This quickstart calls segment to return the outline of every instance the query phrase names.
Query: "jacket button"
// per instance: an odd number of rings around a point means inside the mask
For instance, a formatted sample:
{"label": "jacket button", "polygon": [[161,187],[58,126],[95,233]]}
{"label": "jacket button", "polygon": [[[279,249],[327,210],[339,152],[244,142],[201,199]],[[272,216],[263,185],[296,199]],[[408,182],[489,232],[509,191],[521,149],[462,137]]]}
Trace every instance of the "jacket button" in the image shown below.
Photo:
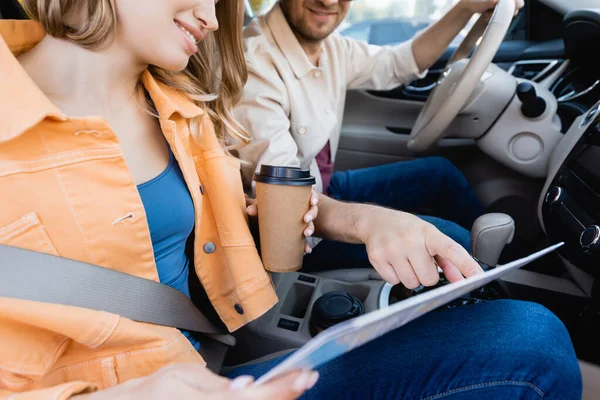
{"label": "jacket button", "polygon": [[205,253],[209,254],[213,253],[216,249],[216,247],[214,243],[212,242],[207,242],[203,247],[203,249]]}
{"label": "jacket button", "polygon": [[239,304],[235,304],[234,308],[237,313],[241,315],[242,313],[243,315],[244,311],[241,305]]}
{"label": "jacket button", "polygon": [[203,184],[202,183],[199,187],[201,194],[204,195],[205,193],[205,189]]}

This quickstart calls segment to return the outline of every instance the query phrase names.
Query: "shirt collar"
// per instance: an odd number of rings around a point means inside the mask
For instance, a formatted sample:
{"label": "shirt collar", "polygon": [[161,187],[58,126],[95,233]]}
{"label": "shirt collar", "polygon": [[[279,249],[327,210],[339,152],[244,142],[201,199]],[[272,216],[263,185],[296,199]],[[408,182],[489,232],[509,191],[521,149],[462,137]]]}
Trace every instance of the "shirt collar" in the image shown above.
{"label": "shirt collar", "polygon": [[169,119],[175,112],[186,118],[193,118],[204,114],[204,110],[188,99],[185,95],[173,88],[159,82],[154,78],[147,69],[142,76],[142,82],[145,88],[148,92],[155,106],[159,116],[163,119]]}
{"label": "shirt collar", "polygon": [[282,11],[279,3],[276,3],[266,16],[266,22],[273,34],[274,39],[290,65],[296,77],[301,78],[307,75],[307,74],[316,67],[310,61],[304,50],[301,46],[297,38],[293,32]]}
{"label": "shirt collar", "polygon": [[[0,143],[14,139],[47,118],[61,121],[65,121],[69,118],[48,99],[22,67],[16,57],[32,48],[40,42],[46,34],[39,23],[29,20],[0,20],[0,89]],[[142,77],[142,82],[156,106],[157,112],[161,118],[170,118],[174,113],[178,113],[185,118],[191,118],[204,114],[203,110],[178,91],[155,80],[149,72],[145,71]]]}

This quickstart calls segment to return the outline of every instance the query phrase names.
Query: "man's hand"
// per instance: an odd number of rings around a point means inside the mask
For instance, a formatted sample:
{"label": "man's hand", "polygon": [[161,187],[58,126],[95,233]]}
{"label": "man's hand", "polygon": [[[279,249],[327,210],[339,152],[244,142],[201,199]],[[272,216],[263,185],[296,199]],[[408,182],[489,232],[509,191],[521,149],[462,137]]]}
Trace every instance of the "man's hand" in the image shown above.
{"label": "man's hand", "polygon": [[[318,195],[314,189],[313,189],[311,193],[310,202],[310,206],[309,211],[305,214],[304,219],[307,225],[304,231],[304,234],[307,238],[313,235],[315,231],[314,221],[318,215],[318,203],[319,199]],[[249,216],[254,217],[258,216],[257,200],[254,198],[246,198],[247,212]],[[308,243],[306,243],[305,248],[305,253],[311,253],[312,249]]]}
{"label": "man's hand", "polygon": [[[499,0],[460,0],[457,4],[448,11],[442,18],[427,28],[414,39],[412,45],[413,55],[420,72],[429,68],[439,59],[455,37],[459,34],[475,14],[482,14],[482,17],[489,20]],[[524,0],[510,0],[515,2],[515,16],[524,5]]]}
{"label": "man's hand", "polygon": [[370,262],[379,273],[383,279],[392,284],[401,283],[410,290],[422,285],[431,287],[439,282],[439,274],[435,261],[439,266],[447,279],[452,282],[483,272],[482,268],[478,264],[463,247],[442,233],[433,225],[411,214],[379,207],[370,207],[363,217],[359,230],[360,238],[366,246]]}
{"label": "man's hand", "polygon": [[290,374],[259,386],[254,386],[252,378],[245,376],[239,377],[232,381],[226,378],[216,375],[206,368],[198,364],[179,364],[162,368],[152,375],[127,382],[123,384],[101,391],[72,397],[78,400],[121,400],[130,399],[134,400],[175,399],[226,400],[234,398],[239,400],[278,399],[287,400],[296,399],[315,385],[318,379],[318,373],[311,371],[301,371]]}
{"label": "man's hand", "polygon": [[[498,0],[461,0],[459,4],[463,7],[468,10],[473,14],[479,13],[480,14],[489,13],[490,15],[493,10],[498,2]],[[517,15],[519,11],[524,5],[524,0],[514,0],[515,4],[515,15]]]}

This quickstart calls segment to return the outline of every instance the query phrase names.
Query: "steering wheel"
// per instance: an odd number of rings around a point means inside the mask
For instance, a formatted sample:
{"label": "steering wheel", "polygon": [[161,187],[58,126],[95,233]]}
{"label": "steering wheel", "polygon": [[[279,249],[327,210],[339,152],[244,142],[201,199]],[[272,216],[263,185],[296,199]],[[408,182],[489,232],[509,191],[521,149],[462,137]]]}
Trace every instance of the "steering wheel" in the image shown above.
{"label": "steering wheel", "polygon": [[[411,132],[408,144],[408,149],[419,152],[427,150],[441,137],[446,129],[458,114],[477,87],[486,70],[491,63],[507,32],[514,15],[515,7],[514,0],[499,0],[489,21],[482,14],[452,56],[426,101]],[[481,42],[468,61],[464,60],[471,52],[481,37]]]}

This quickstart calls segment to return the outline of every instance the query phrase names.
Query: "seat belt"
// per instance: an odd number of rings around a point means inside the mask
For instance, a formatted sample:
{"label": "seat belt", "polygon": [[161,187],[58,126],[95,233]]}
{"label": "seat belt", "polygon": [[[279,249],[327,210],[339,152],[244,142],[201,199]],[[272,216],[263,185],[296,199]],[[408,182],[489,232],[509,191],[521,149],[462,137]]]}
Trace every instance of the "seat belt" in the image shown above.
{"label": "seat belt", "polygon": [[212,371],[218,373],[221,368],[227,349],[235,345],[235,338],[213,324],[192,302],[187,296],[178,290],[160,283],[106,268],[57,256],[0,244],[0,297],[6,297],[72,306],[113,313],[135,321],[177,328],[197,332],[206,336],[201,342],[200,353]]}

